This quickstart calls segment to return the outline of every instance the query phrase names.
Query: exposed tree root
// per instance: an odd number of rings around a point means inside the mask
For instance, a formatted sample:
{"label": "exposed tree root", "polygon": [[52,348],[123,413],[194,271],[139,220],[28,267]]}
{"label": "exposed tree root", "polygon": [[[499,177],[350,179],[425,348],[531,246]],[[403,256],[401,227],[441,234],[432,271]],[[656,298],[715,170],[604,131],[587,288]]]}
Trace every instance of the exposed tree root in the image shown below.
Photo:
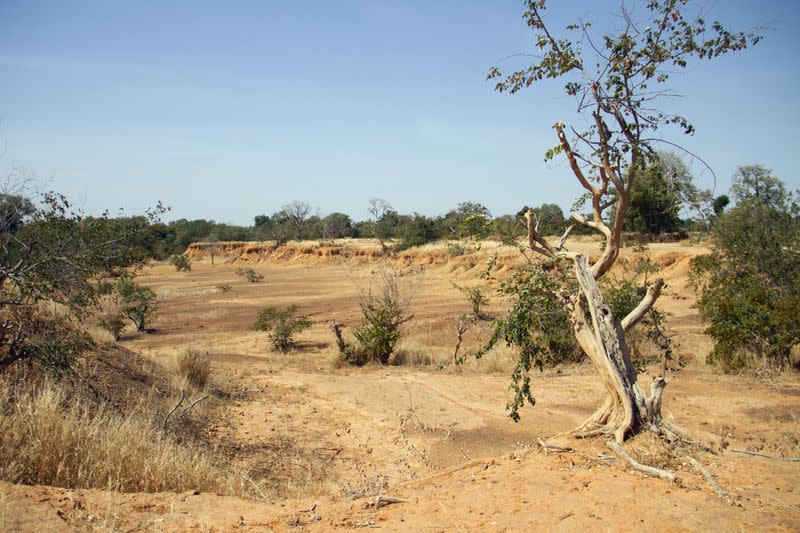
{"label": "exposed tree root", "polygon": [[721,487],[711,473],[706,470],[700,462],[688,455],[687,459],[694,468],[705,478],[708,483],[717,494],[730,505],[735,505],[736,503]]}
{"label": "exposed tree root", "polygon": [[650,475],[656,476],[669,481],[674,482],[676,479],[675,473],[641,464],[634,460],[617,442],[610,440],[605,444],[616,454],[627,462],[634,469]]}
{"label": "exposed tree root", "polygon": [[800,457],[784,457],[767,454],[766,453],[748,450],[731,448],[730,451],[737,453],[744,454],[752,455],[774,460],[784,461],[791,462],[800,462]]}

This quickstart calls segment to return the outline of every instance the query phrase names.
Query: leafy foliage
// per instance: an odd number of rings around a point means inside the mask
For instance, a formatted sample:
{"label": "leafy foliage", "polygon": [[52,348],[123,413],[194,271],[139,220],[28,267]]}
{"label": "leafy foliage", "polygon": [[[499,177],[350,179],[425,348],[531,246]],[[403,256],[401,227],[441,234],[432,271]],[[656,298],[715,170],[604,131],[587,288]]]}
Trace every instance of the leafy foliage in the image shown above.
{"label": "leafy foliage", "polygon": [[293,336],[311,327],[311,321],[305,318],[299,318],[295,316],[298,309],[297,305],[293,304],[284,308],[269,306],[262,309],[252,327],[254,330],[267,332],[271,344],[278,350],[283,353],[295,344]]}
{"label": "leafy foliage", "polygon": [[[719,216],[712,230],[712,253],[694,259],[692,263],[692,279],[699,294],[698,307],[703,319],[710,324],[706,332],[714,339],[715,345],[707,360],[733,370],[747,367],[766,368],[780,368],[787,364],[792,347],[800,342],[800,323],[797,319],[797,310],[800,306],[800,221],[797,204],[790,203],[786,195],[765,194],[762,186],[752,183],[744,188],[733,188],[740,201],[733,209]],[[780,186],[770,187],[773,192],[784,189],[781,182]]]}
{"label": "leafy foliage", "polygon": [[515,394],[507,406],[512,419],[519,421],[519,410],[527,400],[532,406],[535,402],[530,387],[530,369],[535,366],[541,368],[558,363],[577,360],[581,355],[573,334],[571,325],[562,303],[560,294],[565,290],[574,289],[574,284],[567,275],[568,265],[562,258],[541,262],[515,274],[501,284],[499,292],[515,298],[511,309],[508,314],[493,321],[493,332],[486,344],[477,352],[476,357],[481,358],[500,341],[519,349],[519,358],[512,375],[511,391]]}
{"label": "leafy foliage", "polygon": [[681,229],[680,212],[682,208],[694,208],[705,213],[706,205],[711,200],[709,191],[700,191],[694,186],[691,174],[682,160],[673,154],[667,153],[660,153],[652,158],[652,163],[642,171],[631,191],[625,222],[626,229],[655,236],[669,232],[675,232]]}

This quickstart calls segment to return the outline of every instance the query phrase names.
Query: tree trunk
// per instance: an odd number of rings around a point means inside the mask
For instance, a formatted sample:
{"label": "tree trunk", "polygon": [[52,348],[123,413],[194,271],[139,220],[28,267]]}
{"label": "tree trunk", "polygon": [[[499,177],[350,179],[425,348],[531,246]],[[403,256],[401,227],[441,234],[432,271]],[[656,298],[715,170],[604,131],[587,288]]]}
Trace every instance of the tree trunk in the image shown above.
{"label": "tree trunk", "polygon": [[[573,260],[580,291],[572,303],[572,319],[575,335],[581,347],[591,360],[600,375],[608,395],[603,405],[576,430],[576,436],[585,437],[602,434],[613,436],[618,443],[622,443],[627,435],[646,427],[662,432],[660,408],[662,392],[668,381],[664,378],[657,378],[653,383],[650,397],[646,396],[642,388],[637,381],[637,374],[632,365],[623,330],[619,320],[614,317],[605,302],[585,255],[576,253]],[[591,316],[591,323],[586,318],[586,306]]]}

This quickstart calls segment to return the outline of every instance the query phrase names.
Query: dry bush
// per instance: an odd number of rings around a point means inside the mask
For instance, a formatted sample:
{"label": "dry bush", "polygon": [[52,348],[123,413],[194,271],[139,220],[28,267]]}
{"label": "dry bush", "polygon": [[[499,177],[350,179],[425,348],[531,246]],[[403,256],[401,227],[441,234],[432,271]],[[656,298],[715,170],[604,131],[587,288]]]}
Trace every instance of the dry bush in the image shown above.
{"label": "dry bush", "polygon": [[209,354],[195,347],[190,346],[186,346],[177,353],[171,362],[169,369],[172,375],[174,384],[177,389],[183,391],[187,391],[191,389],[198,391],[203,391],[208,383],[211,372],[211,364]]}
{"label": "dry bush", "polygon": [[46,382],[37,388],[15,389],[5,380],[0,385],[0,458],[0,478],[13,483],[39,484],[73,488],[97,488],[127,492],[180,492],[190,490],[213,491],[231,494],[238,493],[234,477],[224,472],[219,466],[214,456],[197,448],[177,443],[171,436],[159,434],[157,418],[143,406],[125,416],[106,407],[92,408],[87,404],[67,400],[65,393],[51,382]]}

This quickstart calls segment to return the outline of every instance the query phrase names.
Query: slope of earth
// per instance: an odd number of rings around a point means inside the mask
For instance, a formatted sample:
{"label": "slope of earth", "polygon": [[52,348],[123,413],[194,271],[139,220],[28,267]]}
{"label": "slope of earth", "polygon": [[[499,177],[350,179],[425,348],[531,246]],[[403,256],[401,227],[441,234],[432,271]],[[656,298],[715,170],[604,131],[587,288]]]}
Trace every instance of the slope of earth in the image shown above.
{"label": "slope of earth", "polygon": [[[800,456],[800,380],[795,372],[766,380],[722,374],[702,362],[711,342],[704,336],[687,280],[688,261],[703,248],[677,244],[658,244],[646,252],[662,264],[667,287],[659,307],[669,312],[668,329],[676,338],[678,354],[688,361],[686,368],[673,374],[664,399],[665,413],[708,449],[694,453],[727,491],[733,506],[717,496],[687,460],[670,458],[646,436],[638,437],[626,446],[642,462],[675,470],[681,480],[674,484],[636,474],[618,462],[601,440],[575,441],[562,434],[593,412],[602,395],[590,366],[565,367],[534,376],[535,407],[523,409],[521,423],[511,422],[505,411],[513,352],[501,347],[460,367],[451,366],[457,317],[470,307],[452,284],[473,285],[487,258],[486,251],[438,263],[439,250],[425,250],[393,260],[389,266],[400,269],[400,284],[414,291],[413,318],[400,345],[404,366],[349,368],[338,365],[329,322],[335,319],[349,330],[360,322],[356,285],[367,288],[375,270],[387,266],[379,257],[369,261],[264,260],[247,264],[266,277],[262,283],[249,283],[237,273],[238,263],[195,261],[191,272],[179,273],[161,263],[143,272],[138,281],[154,288],[163,300],[150,334],[127,332],[121,343],[157,362],[188,343],[211,353],[215,382],[233,393],[224,418],[214,428],[220,441],[237,445],[236,460],[251,467],[297,463],[298,468],[281,470],[281,495],[264,503],[208,494],[130,494],[1,484],[0,526],[10,530],[212,531],[382,528],[387,530],[490,531],[602,529],[707,530],[800,530],[800,464],[735,453],[732,449],[760,450],[775,455]],[[315,325],[299,336],[297,349],[285,355],[270,351],[265,335],[248,329],[262,306],[296,303]],[[485,323],[469,330],[463,349],[472,352],[489,332]],[[542,452],[537,439],[576,449],[569,453]],[[404,500],[378,509],[369,506],[379,493]],[[493,296],[487,312],[496,316],[508,303]]]}

